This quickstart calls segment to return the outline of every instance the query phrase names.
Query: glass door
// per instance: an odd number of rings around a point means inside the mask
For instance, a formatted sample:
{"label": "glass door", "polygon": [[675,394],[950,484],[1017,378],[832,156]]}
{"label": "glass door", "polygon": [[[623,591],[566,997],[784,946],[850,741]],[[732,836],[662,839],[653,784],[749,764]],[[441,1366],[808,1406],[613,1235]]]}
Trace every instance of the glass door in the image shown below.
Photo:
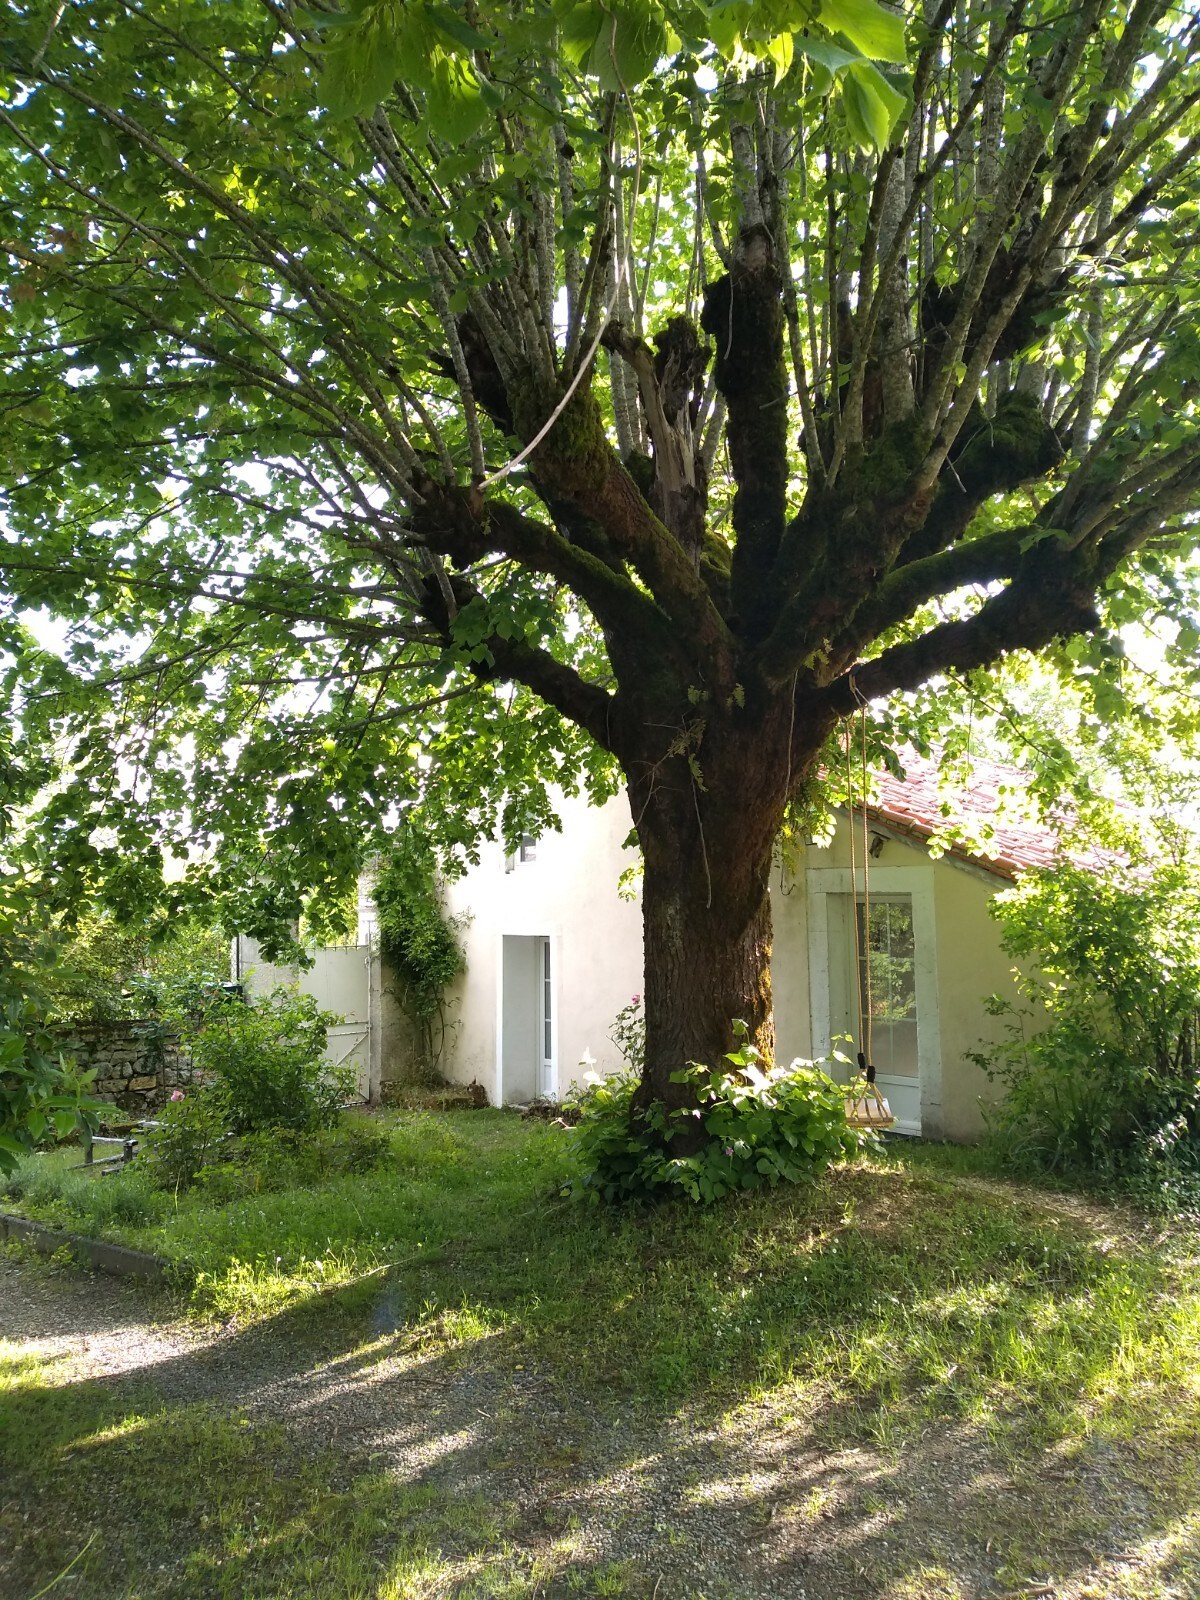
{"label": "glass door", "polygon": [[551,957],[551,949],[549,937],[541,940],[542,948],[540,994],[540,1048],[541,1052],[540,1091],[543,1095],[552,1096],[556,1093],[554,1062]]}
{"label": "glass door", "polygon": [[920,1030],[925,1023],[918,1010],[918,934],[911,893],[870,891],[869,895],[829,892],[825,898],[828,945],[828,1020],[830,1041],[853,1061],[860,1049],[876,1067],[877,1083],[890,1104],[900,1131],[918,1133],[921,1119]]}

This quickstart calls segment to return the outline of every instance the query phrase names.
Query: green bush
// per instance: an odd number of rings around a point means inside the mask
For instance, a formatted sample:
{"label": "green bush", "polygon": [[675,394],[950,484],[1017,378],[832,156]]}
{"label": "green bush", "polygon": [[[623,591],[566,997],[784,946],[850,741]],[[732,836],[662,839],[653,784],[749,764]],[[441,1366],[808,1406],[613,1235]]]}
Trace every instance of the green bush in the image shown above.
{"label": "green bush", "polygon": [[49,1003],[43,975],[53,962],[53,942],[30,884],[18,873],[9,873],[0,860],[0,1175],[12,1170],[22,1154],[76,1133],[87,1139],[95,1129],[105,1104],[91,1095],[95,1072],[84,1071],[62,1053],[49,1027]]}
{"label": "green bush", "polygon": [[94,910],[80,917],[70,930],[59,934],[57,958],[43,976],[54,1020],[103,1020],[144,1017],[164,1009],[199,1009],[229,976],[228,940],[219,929],[204,927],[186,919],[168,919],[165,914],[131,923]]}
{"label": "green bush", "polygon": [[338,1019],[320,1010],[312,997],[281,988],[268,996],[248,1002],[225,1000],[210,1006],[200,1018],[181,1018],[182,1040],[205,1081],[220,1083],[225,1098],[230,1126],[237,1134],[279,1128],[307,1131],[333,1126],[345,1101],[353,1096],[357,1080],[353,1068],[328,1066],[324,1054],[328,1027]]}
{"label": "green bush", "polygon": [[692,1065],[675,1078],[691,1083],[707,1140],[698,1153],[673,1155],[670,1147],[688,1113],[675,1112],[675,1122],[659,1103],[644,1110],[635,1106],[636,1078],[613,1074],[581,1095],[581,1116],[572,1136],[582,1174],[569,1186],[574,1195],[595,1202],[661,1198],[680,1191],[696,1202],[709,1204],[733,1192],[814,1179],[834,1161],[857,1150],[863,1141],[846,1124],[844,1091],[813,1063],[794,1062],[788,1067],[767,1067],[751,1045],[728,1055],[731,1070]]}
{"label": "green bush", "polygon": [[616,1046],[627,1066],[633,1073],[640,1073],[644,1065],[645,1053],[645,1017],[640,994],[635,994],[627,1005],[619,1011],[609,1032],[609,1037]]}
{"label": "green bush", "polygon": [[187,1091],[176,1090],[158,1114],[158,1125],[147,1138],[146,1146],[152,1160],[155,1179],[161,1187],[177,1192],[190,1188],[217,1153],[228,1132],[230,1121],[229,1101],[225,1086],[218,1081],[211,1084],[197,1084]]}
{"label": "green bush", "polygon": [[1007,952],[1032,965],[1017,978],[1024,997],[1042,1011],[1021,1011],[994,997],[988,1009],[1008,1020],[1006,1040],[973,1057],[1004,1087],[1004,1099],[989,1115],[992,1143],[1006,1159],[1039,1170],[1100,1177],[1169,1203],[1183,1191],[1200,1192],[1200,1058],[1200,878],[1185,860],[1176,858],[1150,863],[1112,861],[1103,873],[1070,862],[1030,875],[994,903]]}

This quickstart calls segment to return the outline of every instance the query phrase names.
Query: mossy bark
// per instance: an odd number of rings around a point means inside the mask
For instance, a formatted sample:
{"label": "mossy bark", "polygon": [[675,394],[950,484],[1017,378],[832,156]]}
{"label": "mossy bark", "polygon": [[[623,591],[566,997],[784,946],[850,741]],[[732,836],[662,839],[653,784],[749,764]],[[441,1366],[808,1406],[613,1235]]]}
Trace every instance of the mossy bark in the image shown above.
{"label": "mossy bark", "polygon": [[[663,761],[642,763],[629,785],[629,795],[644,860],[643,919],[646,955],[645,974],[646,1060],[639,1102],[659,1101],[671,1111],[695,1109],[692,1088],[677,1076],[690,1062],[719,1067],[736,1044],[734,1022],[744,1022],[749,1040],[770,1060],[774,1055],[770,962],[772,934],[769,882],[775,842],[788,798],[814,763],[821,743],[815,728],[802,729],[798,742],[787,703],[777,699],[763,710],[735,708],[736,715],[713,713],[680,738],[681,752]],[[685,1122],[670,1147],[680,1154],[702,1142],[703,1129]]]}

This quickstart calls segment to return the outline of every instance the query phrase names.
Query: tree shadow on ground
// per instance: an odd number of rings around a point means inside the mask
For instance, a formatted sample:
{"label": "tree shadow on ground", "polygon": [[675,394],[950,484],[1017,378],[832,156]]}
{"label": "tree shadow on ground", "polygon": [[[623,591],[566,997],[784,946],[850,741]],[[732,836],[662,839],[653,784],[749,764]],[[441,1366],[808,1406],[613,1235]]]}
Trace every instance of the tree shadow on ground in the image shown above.
{"label": "tree shadow on ground", "polygon": [[[1060,1243],[984,1222],[958,1282],[932,1281],[903,1231],[913,1219],[880,1209],[839,1229],[797,1230],[742,1283],[725,1286],[756,1355],[738,1382],[697,1387],[686,1404],[642,1382],[654,1363],[603,1385],[575,1385],[576,1351],[552,1347],[555,1330],[479,1262],[373,1280],[195,1346],[147,1339],[139,1363],[109,1379],[54,1385],[54,1369],[4,1396],[0,1462],[8,1440],[0,1591],[27,1600],[96,1533],[77,1569],[83,1595],[108,1596],[274,1596],[337,1593],[367,1597],[599,1596],[966,1600],[1050,1584],[1055,1595],[1166,1597],[1200,1591],[1200,1403],[1193,1385],[1173,1379],[1139,1389],[1126,1381],[1119,1338],[1097,1338],[1089,1311],[1116,1288],[1109,1239],[1073,1228]],[[1029,1366],[1062,1375],[1064,1348],[1073,1361],[1075,1392],[1035,1406],[1001,1375],[1023,1339]],[[822,1346],[862,1362],[863,1382],[847,1384],[844,1364],[763,1378],[762,1362],[778,1362],[789,1329],[794,1357]],[[139,1338],[127,1290],[117,1305],[103,1292],[74,1337]],[[639,1302],[612,1287],[588,1311],[613,1331],[607,1361],[637,1334]],[[923,1362],[922,1334],[950,1319],[965,1365],[935,1377]],[[54,1328],[53,1307],[40,1300],[26,1321],[6,1305],[0,1331],[17,1344]],[[491,1316],[471,1335],[451,1312],[486,1300]],[[636,1261],[636,1272],[671,1276],[670,1261]],[[885,1364],[870,1364],[874,1337],[892,1341]],[[930,1208],[922,1220],[930,1230],[953,1222]],[[644,1249],[655,1258],[665,1241],[651,1228]],[[980,1409],[984,1391],[1003,1408]]]}

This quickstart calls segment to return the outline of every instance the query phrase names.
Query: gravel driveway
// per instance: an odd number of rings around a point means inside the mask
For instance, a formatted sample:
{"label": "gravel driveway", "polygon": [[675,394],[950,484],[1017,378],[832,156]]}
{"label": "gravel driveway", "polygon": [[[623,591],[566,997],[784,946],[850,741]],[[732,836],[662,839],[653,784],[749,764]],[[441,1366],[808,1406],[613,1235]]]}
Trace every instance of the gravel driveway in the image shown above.
{"label": "gravel driveway", "polygon": [[[1012,1592],[1070,1600],[1130,1596],[1185,1600],[1196,1594],[1179,1563],[1178,1543],[1132,1468],[1105,1445],[1064,1460],[1050,1451],[1003,1462],[971,1426],[941,1425],[896,1458],[861,1447],[828,1454],[815,1447],[800,1407],[785,1414],[777,1401],[743,1404],[719,1417],[610,1409],[564,1400],[561,1384],[492,1353],[486,1340],[467,1351],[429,1357],[406,1347],[385,1289],[374,1309],[372,1327],[282,1337],[272,1322],[243,1331],[201,1332],[179,1319],[166,1297],[131,1283],[0,1259],[0,1337],[8,1353],[54,1357],[56,1383],[92,1379],[143,1402],[148,1392],[167,1406],[200,1403],[281,1420],[298,1444],[391,1472],[404,1481],[446,1484],[520,1511],[511,1539],[535,1551],[547,1528],[572,1519],[586,1566],[625,1561],[639,1576],[637,1587],[603,1592],[715,1600],[853,1600],[857,1597],[936,1597],[963,1600]],[[1015,1591],[1000,1558],[1022,1534],[1034,1568]]]}

